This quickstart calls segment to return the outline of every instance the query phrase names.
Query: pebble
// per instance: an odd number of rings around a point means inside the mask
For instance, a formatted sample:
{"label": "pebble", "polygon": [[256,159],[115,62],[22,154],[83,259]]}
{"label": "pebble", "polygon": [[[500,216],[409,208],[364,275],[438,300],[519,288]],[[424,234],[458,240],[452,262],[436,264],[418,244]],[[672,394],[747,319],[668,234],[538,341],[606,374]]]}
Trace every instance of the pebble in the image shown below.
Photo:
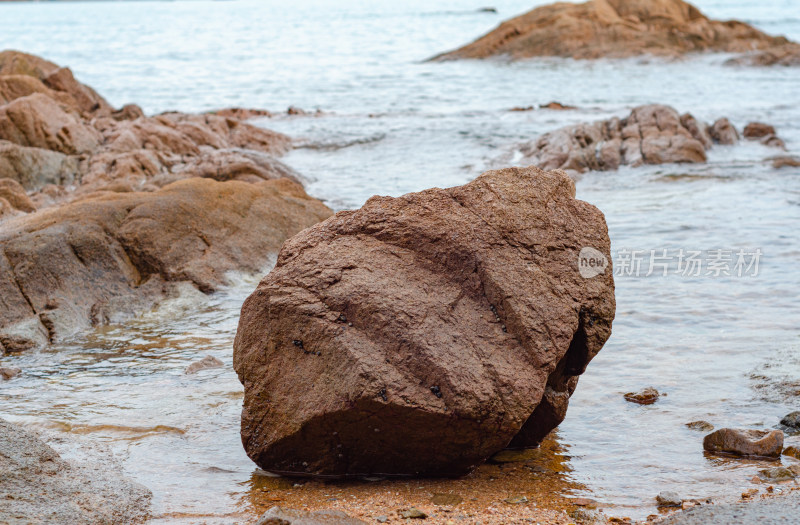
{"label": "pebble", "polygon": [[656,496],[656,500],[659,507],[678,507],[682,505],[683,501],[681,497],[677,493],[670,491],[663,491]]}
{"label": "pebble", "polygon": [[402,518],[413,519],[424,519],[428,517],[427,514],[420,510],[413,507],[409,509],[401,512],[400,515]]}
{"label": "pebble", "polygon": [[510,504],[520,504],[527,503],[529,499],[525,496],[515,496],[504,499],[504,502]]}
{"label": "pebble", "polygon": [[796,459],[800,459],[800,448],[793,446],[789,446],[784,449],[782,453],[783,455],[796,458]]}
{"label": "pebble", "polygon": [[573,505],[581,506],[589,508],[596,508],[598,502],[589,498],[576,498],[572,500]]}
{"label": "pebble", "polygon": [[380,523],[385,523],[388,521],[388,517],[386,516],[379,516],[374,519]]}
{"label": "pebble", "polygon": [[786,481],[794,479],[795,475],[792,471],[785,467],[775,467],[773,468],[763,469],[759,470],[759,476],[762,480],[775,482]]}

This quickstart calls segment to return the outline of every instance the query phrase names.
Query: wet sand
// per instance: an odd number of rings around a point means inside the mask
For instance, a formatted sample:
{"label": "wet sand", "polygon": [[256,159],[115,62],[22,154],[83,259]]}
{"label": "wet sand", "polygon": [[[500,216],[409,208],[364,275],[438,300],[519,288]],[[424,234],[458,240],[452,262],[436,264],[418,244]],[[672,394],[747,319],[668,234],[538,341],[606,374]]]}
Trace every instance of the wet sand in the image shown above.
{"label": "wet sand", "polygon": [[241,502],[244,511],[260,514],[274,506],[307,510],[336,509],[368,522],[378,523],[377,518],[386,517],[388,523],[407,522],[400,513],[414,507],[429,516],[422,522],[430,524],[465,523],[500,524],[519,523],[542,523],[563,524],[583,522],[595,505],[572,495],[585,488],[570,479],[569,457],[552,435],[536,450],[502,452],[467,476],[457,479],[396,479],[323,482],[275,477],[265,473],[256,473],[250,478],[251,489]]}

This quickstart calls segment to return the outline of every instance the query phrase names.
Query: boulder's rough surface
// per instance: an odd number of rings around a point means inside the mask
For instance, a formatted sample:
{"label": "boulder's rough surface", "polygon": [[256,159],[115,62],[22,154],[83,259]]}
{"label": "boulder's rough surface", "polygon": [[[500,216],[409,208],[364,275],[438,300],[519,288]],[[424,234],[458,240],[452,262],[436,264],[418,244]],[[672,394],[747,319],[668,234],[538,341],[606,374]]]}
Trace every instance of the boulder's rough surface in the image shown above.
{"label": "boulder's rough surface", "polygon": [[281,250],[276,266],[244,304],[234,347],[234,366],[245,388],[242,440],[248,455],[265,470],[299,476],[398,475],[463,475],[505,446],[534,446],[562,421],[579,376],[609,337],[615,309],[612,269],[588,279],[580,275],[578,256],[586,246],[609,260],[609,237],[602,212],[575,197],[574,183],[564,171],[512,168],[486,173],[467,185],[448,189],[433,189],[396,198],[373,197],[358,211],[342,212],[288,240]]}
{"label": "boulder's rough surface", "polygon": [[522,145],[520,149],[523,156],[520,162],[537,166],[543,169],[562,169],[575,172],[616,170],[622,165],[639,166],[645,164],[684,163],[701,163],[706,161],[706,151],[716,142],[727,144],[738,136],[732,125],[725,119],[720,119],[713,127],[699,121],[689,114],[680,115],[674,108],[662,105],[646,105],[635,108],[628,117],[621,119],[617,118],[565,127],[545,134],[538,139]]}
{"label": "boulder's rough surface", "polygon": [[37,435],[18,426],[0,419],[0,493],[2,500],[0,507],[0,523],[16,524],[124,524],[144,522],[148,515],[151,495],[149,490],[121,475],[119,465],[104,458],[92,458],[91,462],[66,461]]}
{"label": "boulder's rough surface", "polygon": [[783,446],[784,438],[783,432],[779,430],[769,431],[747,430],[723,428],[709,434],[704,438],[703,446],[706,451],[713,452],[719,452],[745,456],[780,457]]}
{"label": "boulder's rough surface", "polygon": [[168,292],[164,282],[187,281],[204,291],[214,290],[225,281],[225,273],[232,270],[259,271],[287,238],[330,215],[330,210],[318,201],[307,196],[301,186],[287,179],[265,181],[255,184],[192,178],[166,186],[158,191],[129,193],[99,192],[68,204],[13,218],[4,222],[0,236],[0,341],[7,351],[17,351],[46,343],[94,325],[125,318],[151,306]]}
{"label": "boulder's rough surface", "polygon": [[541,56],[556,56],[589,59],[604,57],[627,57],[645,54],[672,56],[701,51],[732,52],[746,52],[784,45],[789,42],[786,38],[770,36],[745,23],[734,21],[717,21],[709,19],[695,7],[681,0],[593,0],[582,4],[558,2],[537,8],[527,13],[502,23],[499,27],[469,45],[433,58],[440,60],[468,58],[483,58],[499,55],[521,58]]}
{"label": "boulder's rough surface", "polygon": [[365,525],[366,522],[352,517],[341,511],[335,510],[304,511],[291,509],[285,509],[277,506],[270,509],[261,516],[256,525]]}

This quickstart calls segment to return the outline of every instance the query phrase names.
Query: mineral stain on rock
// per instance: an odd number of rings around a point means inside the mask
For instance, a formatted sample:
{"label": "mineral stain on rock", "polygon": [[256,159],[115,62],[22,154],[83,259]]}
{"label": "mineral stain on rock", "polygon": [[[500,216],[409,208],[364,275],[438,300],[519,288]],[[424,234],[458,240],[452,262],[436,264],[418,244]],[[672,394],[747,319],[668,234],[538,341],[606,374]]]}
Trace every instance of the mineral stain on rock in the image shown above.
{"label": "mineral stain on rock", "polygon": [[[579,376],[609,337],[615,308],[612,271],[587,279],[579,274],[578,255],[588,245],[609,257],[609,240],[603,216],[595,207],[575,199],[574,183],[565,172],[512,168],[486,173],[467,185],[448,189],[435,188],[397,198],[373,197],[359,210],[341,212],[285,242],[274,269],[244,303],[234,346],[234,366],[245,389],[241,434],[246,453],[265,470],[295,476],[428,475],[457,476],[467,473],[504,447],[534,447],[562,421]],[[295,345],[285,345],[300,333],[323,354],[320,359],[297,361]],[[354,327],[343,330],[338,315],[360,320]]]}

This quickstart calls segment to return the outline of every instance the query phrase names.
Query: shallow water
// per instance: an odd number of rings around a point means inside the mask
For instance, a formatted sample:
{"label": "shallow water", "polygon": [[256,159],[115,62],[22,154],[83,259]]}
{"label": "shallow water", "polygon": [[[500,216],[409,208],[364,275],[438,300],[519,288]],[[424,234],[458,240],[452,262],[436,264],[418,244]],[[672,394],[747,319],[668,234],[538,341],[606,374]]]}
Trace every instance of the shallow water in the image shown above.
{"label": "shallow water", "polygon": [[[754,119],[774,124],[791,153],[800,154],[800,68],[725,68],[722,54],[668,62],[652,59],[586,62],[552,59],[508,63],[502,60],[424,64],[423,59],[471,40],[504,19],[545,2],[497,1],[498,15],[474,12],[483,5],[452,1],[387,2],[302,0],[291,3],[243,1],[229,2],[115,2],[3,4],[0,8],[0,48],[20,48],[66,65],[116,105],[136,101],[149,113],[167,110],[201,111],[230,106],[262,107],[282,112],[289,105],[324,111],[322,116],[264,118],[263,125],[293,135],[301,146],[284,159],[309,179],[308,191],[336,209],[358,207],[372,194],[396,195],[429,187],[462,184],[487,169],[513,162],[518,144],[564,124],[624,115],[636,104],[663,102],[708,121],[727,115],[738,128]],[[708,165],[649,167],[583,175],[578,182],[578,195],[605,212],[614,250],[644,250],[646,271],[650,250],[761,250],[758,276],[617,276],[617,317],[611,339],[583,376],[557,439],[570,453],[568,478],[613,514],[641,517],[654,511],[653,498],[660,490],[674,490],[685,497],[738,498],[759,464],[703,456],[702,434],[683,425],[702,418],[718,426],[773,427],[786,412],[797,408],[800,388],[800,267],[800,169],[773,170],[765,159],[780,152],[752,143],[712,149]],[[0,385],[0,412],[9,419],[106,442],[123,457],[126,472],[155,492],[154,509],[162,520],[248,519],[260,509],[252,505],[254,465],[243,454],[237,432],[242,389],[231,369],[231,344],[242,299],[254,288],[257,277],[236,278],[229,289],[210,298],[187,292],[143,318],[46,351],[1,359],[24,370],[22,377]],[[742,18],[770,32],[800,39],[800,12],[795,0],[702,0],[695,3],[714,18]],[[669,394],[646,408],[623,401],[622,394],[648,386]],[[207,354],[221,359],[227,367],[185,376],[185,366]],[[535,105],[553,100],[580,107],[574,111],[508,112],[510,107]]]}

